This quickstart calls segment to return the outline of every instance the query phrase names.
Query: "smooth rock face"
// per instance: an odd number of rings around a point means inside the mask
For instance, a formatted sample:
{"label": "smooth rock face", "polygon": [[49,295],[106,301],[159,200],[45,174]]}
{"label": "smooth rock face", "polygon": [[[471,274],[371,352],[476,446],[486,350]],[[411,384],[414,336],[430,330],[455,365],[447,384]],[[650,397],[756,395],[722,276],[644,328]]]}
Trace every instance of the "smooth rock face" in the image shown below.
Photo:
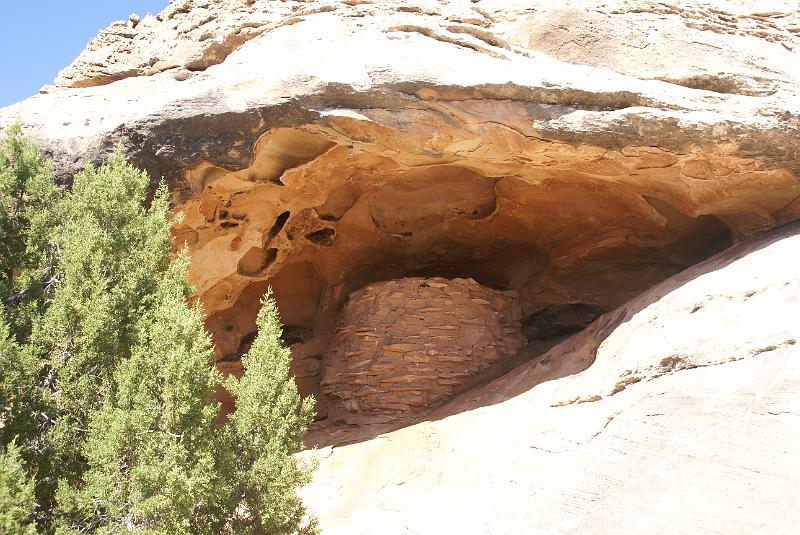
{"label": "smooth rock face", "polygon": [[129,77],[151,75],[174,68],[200,72],[222,61],[246,42],[262,34],[313,19],[318,15],[359,18],[384,23],[388,32],[418,34],[502,60],[508,51],[532,50],[566,62],[604,67],[633,76],[664,80],[684,86],[718,92],[756,95],[771,94],[792,79],[792,53],[797,46],[800,18],[787,2],[744,0],[726,0],[713,3],[690,1],[677,5],[637,0],[598,3],[582,0],[559,4],[545,1],[485,0],[469,3],[416,0],[399,4],[378,1],[313,3],[266,0],[228,0],[216,1],[174,0],[160,14],[116,22],[92,39],[83,54],[59,74],[55,84],[65,87],[84,87],[101,85]]}
{"label": "smooth rock face", "polygon": [[[687,1],[676,5],[635,0],[553,2],[509,0],[387,2],[357,1],[175,0],[160,14],[111,25],[40,94],[0,111],[0,127],[19,120],[53,158],[57,175],[64,180],[88,162],[100,162],[119,145],[130,160],[171,186],[174,208],[185,216],[174,235],[192,254],[190,278],[206,311],[221,371],[237,374],[254,334],[259,299],[272,287],[293,353],[292,371],[302,392],[316,396],[318,417],[308,441],[333,444],[364,441],[334,450],[306,494],[326,529],[341,533],[408,532],[691,532],[792,531],[797,524],[796,417],[781,399],[796,400],[795,326],[797,238],[780,239],[747,255],[742,248],[670,280],[672,276],[724,250],[800,218],[800,15],[794,2],[753,0]],[[515,292],[525,347],[499,364],[534,361],[475,393],[458,394],[424,423],[380,437],[392,424],[356,419],[320,381],[339,364],[336,332],[349,296],[362,287],[411,278],[472,279],[490,292]],[[493,365],[469,378],[488,381],[499,368]],[[226,412],[234,407],[229,395],[219,392]],[[543,356],[556,342],[585,329]]]}
{"label": "smooth rock face", "polygon": [[515,534],[520,533],[794,533],[800,519],[800,462],[800,413],[800,284],[795,263],[800,256],[800,225],[794,224],[732,249],[659,284],[530,363],[481,388],[459,396],[411,427],[379,435],[363,434],[360,442],[320,450],[322,461],[314,482],[303,491],[305,500],[320,519],[324,534],[413,533]]}
{"label": "smooth rock face", "polygon": [[340,315],[334,339],[326,351],[322,384],[324,392],[341,403],[344,409],[357,413],[386,414],[401,418],[418,415],[420,411],[436,406],[466,385],[469,379],[502,359],[515,355],[525,343],[520,324],[520,310],[516,291],[503,292],[483,287],[471,279],[447,279],[438,278],[409,278],[372,284],[351,294]]}

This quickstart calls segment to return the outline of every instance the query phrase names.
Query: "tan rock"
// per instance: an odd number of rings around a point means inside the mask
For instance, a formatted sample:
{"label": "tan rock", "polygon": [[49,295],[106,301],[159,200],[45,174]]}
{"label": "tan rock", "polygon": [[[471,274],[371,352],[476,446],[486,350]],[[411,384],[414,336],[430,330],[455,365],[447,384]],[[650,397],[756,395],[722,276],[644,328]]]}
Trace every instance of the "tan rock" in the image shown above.
{"label": "tan rock", "polygon": [[314,480],[302,493],[325,533],[359,534],[376,533],[426,533],[512,534],[521,533],[697,533],[792,533],[798,521],[800,430],[797,408],[800,403],[800,288],[795,263],[800,256],[800,225],[794,224],[739,246],[663,282],[549,351],[547,367],[534,361],[481,388],[456,397],[415,425],[376,436],[367,432],[355,443],[327,449]]}
{"label": "tan rock", "polygon": [[[413,344],[397,343],[384,346],[384,351],[387,352],[403,353],[411,351],[418,350],[420,346]],[[393,299],[393,295],[389,295],[389,299]],[[377,326],[372,328],[377,329]]]}

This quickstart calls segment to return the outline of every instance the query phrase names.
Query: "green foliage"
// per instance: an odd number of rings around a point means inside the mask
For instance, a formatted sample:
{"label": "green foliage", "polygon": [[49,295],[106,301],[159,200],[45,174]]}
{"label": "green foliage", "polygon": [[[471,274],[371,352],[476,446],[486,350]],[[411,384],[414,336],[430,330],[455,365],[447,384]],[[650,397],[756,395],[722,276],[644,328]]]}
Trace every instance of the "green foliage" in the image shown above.
{"label": "green foliage", "polygon": [[[46,480],[49,472],[44,433],[47,417],[47,397],[42,386],[43,363],[27,342],[33,325],[40,317],[54,282],[52,232],[57,216],[59,190],[53,182],[50,167],[33,144],[20,136],[20,125],[14,125],[4,134],[0,143],[0,245],[0,368],[0,449],[15,441],[27,466]],[[37,503],[42,502],[39,490],[44,486],[37,486]]]}
{"label": "green foliage", "polygon": [[236,498],[243,505],[231,525],[232,533],[251,534],[295,533],[315,533],[315,524],[303,525],[305,509],[296,493],[296,485],[308,482],[312,468],[302,464],[291,454],[302,448],[303,437],[313,417],[313,397],[302,399],[293,380],[287,380],[292,353],[281,342],[281,327],[277,307],[269,292],[264,299],[257,319],[258,333],[249,351],[242,359],[245,371],[241,379],[229,378],[225,386],[236,397],[236,411],[230,418],[229,424],[235,453],[233,482]]}
{"label": "green foliage", "polygon": [[37,427],[35,415],[39,402],[40,392],[36,385],[39,366],[37,361],[28,353],[24,351],[14,339],[0,309],[0,445],[11,443],[17,436],[28,437],[35,436]]}
{"label": "green foliage", "polygon": [[14,443],[10,443],[4,450],[0,449],[0,533],[7,535],[33,535],[37,533],[33,520],[35,500],[33,479],[26,473],[18,448]]}
{"label": "green foliage", "polygon": [[20,125],[10,127],[0,142],[0,247],[0,296],[10,315],[10,327],[18,339],[28,334],[32,318],[43,298],[43,293],[52,282],[52,256],[50,248],[50,232],[57,218],[56,207],[59,192],[52,180],[51,168],[33,143],[20,136]]}
{"label": "green foliage", "polygon": [[86,467],[79,447],[85,438],[91,413],[99,408],[113,384],[113,374],[117,364],[130,358],[137,334],[137,321],[152,306],[158,279],[169,266],[171,250],[166,191],[162,187],[148,210],[144,207],[149,179],[146,174],[126,164],[120,155],[116,155],[98,169],[90,167],[74,176],[73,191],[64,197],[59,210],[63,218],[52,237],[58,252],[57,282],[52,300],[42,318],[34,327],[31,342],[39,355],[43,355],[50,372],[54,408],[53,423],[49,433],[54,455],[64,478],[75,480]]}
{"label": "green foliage", "polygon": [[152,305],[137,321],[137,333],[131,357],[117,366],[113,379],[114,388],[99,410],[92,415],[88,437],[83,449],[89,467],[80,488],[62,487],[59,501],[71,509],[71,529],[99,528],[100,533],[116,533],[127,529],[179,534],[211,533],[220,514],[215,505],[218,490],[224,483],[217,475],[217,445],[213,425],[218,409],[217,405],[206,402],[220,378],[210,363],[214,361],[211,344],[202,327],[203,315],[198,308],[189,308],[184,304],[187,293],[185,278],[186,257],[182,256],[158,282]]}
{"label": "green foliage", "polygon": [[192,291],[186,281],[188,258],[185,252],[175,256],[169,234],[171,224],[166,187],[159,187],[148,204],[149,178],[116,155],[99,168],[88,167],[74,177],[72,191],[62,194],[53,183],[49,166],[15,127],[0,148],[0,229],[3,245],[0,258],[0,291],[7,306],[0,306],[0,444],[7,452],[2,456],[0,498],[3,510],[4,533],[32,533],[31,518],[46,532],[73,533],[265,534],[314,532],[295,490],[310,477],[310,467],[299,463],[292,454],[302,447],[302,438],[311,419],[313,399],[302,400],[288,372],[291,353],[281,345],[279,320],[273,300],[266,299],[259,317],[259,334],[244,362],[245,376],[225,383],[237,397],[237,413],[221,429],[213,426],[220,407],[209,401],[223,383],[213,364],[213,346],[203,327],[203,311],[185,304]]}

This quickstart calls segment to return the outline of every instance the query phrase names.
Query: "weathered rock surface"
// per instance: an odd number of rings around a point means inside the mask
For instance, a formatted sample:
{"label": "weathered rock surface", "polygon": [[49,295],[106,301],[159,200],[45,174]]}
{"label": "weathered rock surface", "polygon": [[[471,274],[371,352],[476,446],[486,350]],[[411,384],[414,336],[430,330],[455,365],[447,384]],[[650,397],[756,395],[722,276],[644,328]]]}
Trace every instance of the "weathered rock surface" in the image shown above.
{"label": "weathered rock surface", "polygon": [[[472,279],[495,292],[514,292],[526,346],[506,363],[535,360],[474,396],[459,395],[429,418],[448,417],[334,451],[308,493],[326,528],[347,533],[385,531],[395,525],[414,532],[520,532],[514,524],[548,532],[611,531],[735,531],[792,527],[797,519],[775,520],[799,478],[791,462],[795,416],[761,409],[792,393],[797,375],[787,320],[798,302],[794,282],[777,287],[796,254],[796,238],[782,240],[728,265],[719,259],[631,302],[640,293],[733,245],[800,218],[800,16],[793,2],[744,0],[669,3],[631,0],[549,2],[508,0],[387,2],[383,1],[177,1],[160,14],[111,25],[42,93],[0,111],[0,127],[19,119],[51,156],[62,180],[88,162],[99,162],[118,146],[135,163],[172,187],[174,208],[185,216],[175,235],[192,253],[190,277],[207,312],[221,370],[241,374],[240,356],[252,340],[260,297],[272,286],[293,352],[292,371],[303,392],[316,395],[319,421],[308,439],[326,444],[368,438],[391,425],[344,418],[320,385],[347,297],[372,284],[410,278]],[[537,356],[603,314],[624,305],[545,356]],[[471,377],[488,381],[502,368],[491,367]],[[700,523],[702,505],[710,508],[708,524]],[[696,312],[680,317],[686,300]],[[733,445],[712,455],[717,443]]]}
{"label": "weathered rock surface", "polygon": [[454,399],[413,426],[376,436],[365,434],[362,442],[320,450],[322,461],[314,482],[304,490],[305,500],[320,517],[324,534],[464,533],[469,534],[564,533],[794,533],[800,518],[800,462],[800,411],[800,285],[795,264],[800,256],[800,225],[795,224],[729,250],[654,287],[534,361],[485,386]]}
{"label": "weathered rock surface", "polygon": [[[127,77],[151,75],[173,68],[199,72],[219,63],[249,40],[288,25],[302,23],[318,14],[380,20],[389,32],[415,33],[501,59],[509,52],[538,51],[565,62],[603,67],[642,78],[660,79],[689,87],[724,93],[771,94],[793,78],[791,53],[798,44],[800,16],[784,2],[736,1],[664,3],[636,0],[599,3],[581,0],[560,4],[545,1],[485,0],[470,3],[458,2],[417,1],[400,5],[378,1],[339,2],[335,1],[314,3],[267,0],[234,0],[220,1],[174,0],[160,14],[116,22],[91,41],[83,54],[59,74],[56,84],[65,87],[83,87],[101,85]],[[774,50],[765,49],[765,43],[774,44]]]}
{"label": "weathered rock surface", "polygon": [[[63,173],[74,169],[87,160],[98,160],[118,142],[153,172],[177,180],[186,168],[205,161],[237,170],[252,164],[254,140],[266,131],[281,125],[299,126],[336,120],[330,115],[358,118],[357,109],[407,109],[393,125],[407,124],[412,109],[422,116],[453,113],[441,103],[485,104],[525,106],[520,126],[498,112],[493,120],[531,138],[618,147],[634,144],[671,148],[727,142],[729,151],[795,164],[796,148],[790,141],[797,131],[799,16],[791,3],[730,0],[714,3],[689,1],[676,8],[664,3],[618,0],[601,3],[574,0],[566,4],[489,0],[477,2],[418,2],[401,5],[386,2],[202,1],[173,0],[160,15],[145,17],[138,23],[115,23],[93,41],[82,56],[59,76],[60,86],[90,86],[83,89],[55,89],[2,112],[2,123],[19,116],[48,145]],[[464,144],[443,154],[451,157],[473,150]],[[202,56],[216,59],[194,64]]]}

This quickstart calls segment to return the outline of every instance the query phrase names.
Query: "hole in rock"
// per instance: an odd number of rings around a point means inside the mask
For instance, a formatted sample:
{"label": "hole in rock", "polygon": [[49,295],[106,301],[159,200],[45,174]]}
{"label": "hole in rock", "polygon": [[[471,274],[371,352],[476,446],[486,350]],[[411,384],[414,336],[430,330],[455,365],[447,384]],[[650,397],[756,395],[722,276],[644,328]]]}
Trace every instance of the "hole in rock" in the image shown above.
{"label": "hole in rock", "polygon": [[285,211],[278,215],[273,225],[270,229],[267,234],[267,241],[277,236],[284,227],[291,214],[289,211]]}
{"label": "hole in rock", "polygon": [[282,340],[286,346],[291,346],[300,343],[308,342],[313,336],[313,330],[307,326],[299,325],[283,325]]}
{"label": "hole in rock", "polygon": [[332,228],[324,228],[319,230],[311,232],[305,235],[306,239],[315,244],[324,247],[330,247],[333,243],[333,237],[335,234],[335,230]]}
{"label": "hole in rock", "polygon": [[302,130],[290,128],[279,128],[266,134],[258,141],[254,150],[256,157],[248,173],[252,178],[267,181],[283,186],[282,176],[289,170],[310,162],[334,146],[332,142],[320,136]]}
{"label": "hole in rock", "polygon": [[418,171],[409,174],[409,179],[386,184],[369,197],[369,213],[376,227],[383,232],[394,235],[404,235],[463,216],[472,219],[482,219],[492,214],[496,207],[495,180],[462,168],[451,167],[443,169]]}
{"label": "hole in rock", "polygon": [[720,252],[733,244],[733,237],[729,227],[720,219],[713,215],[701,215],[695,218],[687,216],[662,199],[649,196],[643,196],[646,202],[652,206],[659,214],[665,218],[667,229],[679,234],[678,238],[671,242],[667,247],[677,258],[683,264],[691,265]]}
{"label": "hole in rock", "polygon": [[249,351],[252,344],[257,334],[258,333],[254,331],[243,336],[240,343],[239,347],[235,353],[223,357],[222,361],[236,361],[240,359],[245,354]]}
{"label": "hole in rock", "polygon": [[526,338],[531,341],[543,341],[559,339],[582,330],[598,317],[609,311],[603,307],[585,303],[567,303],[556,305],[548,306],[538,310],[525,319],[522,326],[523,332]]}
{"label": "hole in rock", "polygon": [[733,244],[733,237],[729,227],[717,217],[712,215],[701,215],[694,220],[677,240],[671,244],[671,248],[675,251],[680,259],[686,264],[692,265],[724,250]]}
{"label": "hole in rock", "polygon": [[286,265],[273,277],[267,280],[259,280],[245,286],[229,308],[210,314],[205,321],[206,328],[212,335],[217,351],[217,359],[234,360],[241,355],[240,348],[243,339],[256,331],[256,319],[262,298],[270,287],[278,307],[283,325],[307,328],[313,331],[316,326],[320,299],[325,287],[324,283],[315,267],[306,261]]}

